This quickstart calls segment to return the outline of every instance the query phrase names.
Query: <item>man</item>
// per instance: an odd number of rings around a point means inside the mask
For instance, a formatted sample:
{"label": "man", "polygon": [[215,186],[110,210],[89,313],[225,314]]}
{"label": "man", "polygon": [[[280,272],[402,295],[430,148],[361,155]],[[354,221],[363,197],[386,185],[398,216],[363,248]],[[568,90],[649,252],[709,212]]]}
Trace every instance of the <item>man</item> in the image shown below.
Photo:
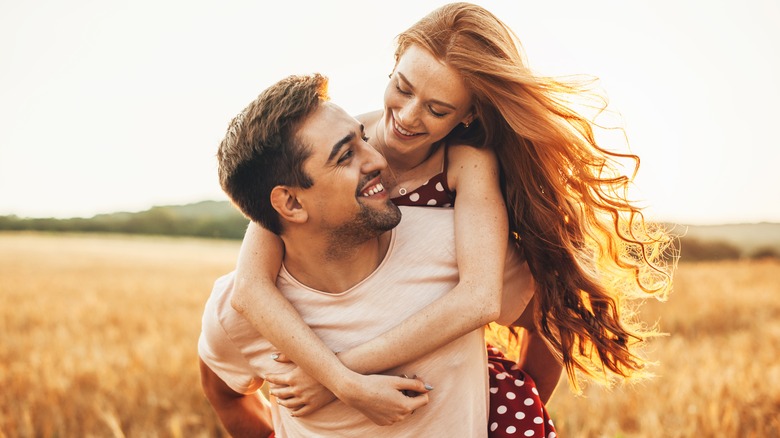
{"label": "man", "polygon": [[[342,351],[377,337],[451,290],[457,281],[452,210],[444,209],[404,208],[403,213],[391,203],[379,177],[387,163],[365,140],[362,126],[337,106],[324,100],[325,79],[317,75],[306,77],[290,77],[269,88],[233,121],[220,153],[220,168],[241,184],[227,184],[229,195],[244,213],[281,237],[285,245],[284,265],[278,281],[279,289],[332,351]],[[487,431],[487,377],[483,330],[476,330],[423,357],[387,371],[383,377],[401,401],[392,407],[381,427],[349,404],[338,400],[305,417],[295,417],[274,403],[269,407],[257,394],[265,374],[287,371],[290,365],[275,362],[271,355],[276,349],[230,306],[231,274],[218,280],[205,311],[199,349],[204,390],[227,429],[234,435],[270,433],[272,425],[279,436],[485,436]],[[515,321],[531,297],[509,299],[516,307],[502,309],[502,321]],[[435,394],[427,394],[431,387],[418,380],[393,376],[420,375],[437,383]],[[517,268],[507,275],[517,283],[528,279]],[[242,142],[247,136],[262,138],[261,142]],[[410,391],[420,394],[415,397],[405,397]]]}

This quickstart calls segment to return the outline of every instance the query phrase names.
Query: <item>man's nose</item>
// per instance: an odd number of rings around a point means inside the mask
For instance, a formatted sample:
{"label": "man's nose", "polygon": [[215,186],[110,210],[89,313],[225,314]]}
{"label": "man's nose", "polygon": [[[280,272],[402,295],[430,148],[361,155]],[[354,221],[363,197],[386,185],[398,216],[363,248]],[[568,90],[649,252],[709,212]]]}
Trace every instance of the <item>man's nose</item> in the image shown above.
{"label": "man's nose", "polygon": [[372,146],[368,143],[364,141],[363,150],[364,156],[365,158],[361,167],[361,173],[368,174],[377,171],[382,171],[387,167],[387,163],[384,157]]}

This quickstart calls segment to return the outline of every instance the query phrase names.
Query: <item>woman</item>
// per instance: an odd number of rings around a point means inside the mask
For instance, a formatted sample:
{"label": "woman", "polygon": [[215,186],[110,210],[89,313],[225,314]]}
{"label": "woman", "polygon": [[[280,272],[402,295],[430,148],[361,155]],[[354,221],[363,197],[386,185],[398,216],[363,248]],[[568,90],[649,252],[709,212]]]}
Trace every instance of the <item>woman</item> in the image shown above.
{"label": "woman", "polygon": [[[539,334],[563,364],[575,389],[577,370],[591,377],[626,378],[641,374],[643,363],[634,350],[645,336],[621,310],[626,298],[651,294],[663,298],[672,281],[660,257],[669,240],[663,232],[646,228],[640,211],[624,197],[630,178],[612,173],[615,159],[639,157],[610,153],[595,143],[591,122],[568,107],[566,98],[583,94],[580,87],[533,75],[524,64],[517,39],[509,28],[482,7],[459,2],[435,10],[398,37],[395,67],[386,92],[384,110],[361,117],[372,144],[388,159],[388,170],[384,178],[398,203],[418,203],[426,190],[423,183],[437,176],[433,194],[456,195],[456,233],[461,281],[448,295],[378,340],[336,356],[325,347],[274,287],[283,250],[276,237],[252,223],[245,237],[239,261],[233,305],[303,371],[335,392],[343,392],[341,361],[359,374],[378,372],[417,357],[493,320],[500,304],[503,253],[509,229],[518,234],[517,246],[523,251],[536,282],[532,328],[538,329],[525,350],[538,351]],[[316,391],[297,396],[288,386],[271,390],[300,416],[333,399],[325,391]],[[531,357],[521,365],[529,371],[540,358]],[[542,401],[553,391],[544,385]]]}

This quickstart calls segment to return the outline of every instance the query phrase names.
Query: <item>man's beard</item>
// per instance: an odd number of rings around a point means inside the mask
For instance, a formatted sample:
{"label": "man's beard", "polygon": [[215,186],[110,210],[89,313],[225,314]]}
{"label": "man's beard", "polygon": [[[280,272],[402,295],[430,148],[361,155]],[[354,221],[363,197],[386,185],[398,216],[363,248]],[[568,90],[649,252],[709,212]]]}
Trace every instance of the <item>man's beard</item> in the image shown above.
{"label": "man's beard", "polygon": [[360,210],[353,219],[331,230],[328,248],[328,257],[338,258],[342,254],[349,252],[359,245],[370,239],[378,237],[383,233],[396,227],[401,219],[401,213],[397,206],[388,200],[388,208],[380,210],[370,208],[361,203]]}

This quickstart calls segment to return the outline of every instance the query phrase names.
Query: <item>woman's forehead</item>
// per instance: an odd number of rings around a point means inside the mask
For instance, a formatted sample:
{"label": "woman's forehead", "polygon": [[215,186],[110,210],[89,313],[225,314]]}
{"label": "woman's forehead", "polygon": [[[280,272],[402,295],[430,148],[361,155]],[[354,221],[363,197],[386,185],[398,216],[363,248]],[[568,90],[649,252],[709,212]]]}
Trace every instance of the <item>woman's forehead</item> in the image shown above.
{"label": "woman's forehead", "polygon": [[416,45],[411,45],[400,55],[396,69],[406,84],[413,88],[416,93],[423,95],[427,98],[448,102],[458,105],[468,104],[471,97],[463,79],[458,71],[433,55],[428,51]]}

